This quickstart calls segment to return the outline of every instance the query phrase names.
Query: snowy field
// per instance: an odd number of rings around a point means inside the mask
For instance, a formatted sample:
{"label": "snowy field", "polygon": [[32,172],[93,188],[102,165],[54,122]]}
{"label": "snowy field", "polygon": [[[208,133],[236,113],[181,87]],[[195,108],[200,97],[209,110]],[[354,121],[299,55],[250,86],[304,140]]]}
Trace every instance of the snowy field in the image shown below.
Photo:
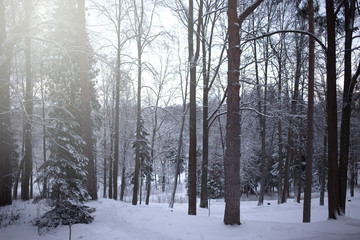
{"label": "snowy field", "polygon": [[[347,215],[337,220],[327,220],[327,206],[319,206],[319,198],[314,198],[312,202],[312,223],[302,224],[302,204],[297,204],[290,198],[286,204],[278,205],[276,201],[265,201],[263,206],[257,206],[257,201],[241,201],[241,226],[225,226],[223,222],[224,202],[219,200],[211,202],[210,212],[206,209],[197,208],[197,216],[187,216],[187,203],[175,204],[173,209],[169,209],[167,204],[152,203],[148,206],[143,205],[133,206],[128,203],[106,199],[101,199],[86,204],[96,208],[94,223],[88,224],[78,224],[72,226],[72,239],[101,240],[131,240],[135,239],[162,240],[182,239],[186,240],[215,239],[224,239],[228,240],[243,239],[255,240],[260,239],[325,239],[329,240],[336,239],[360,239],[360,199],[358,192],[356,197],[347,202]],[[13,216],[12,224],[0,229],[0,240],[31,240],[35,239],[58,240],[69,239],[69,226],[61,226],[40,236],[38,234],[37,227],[32,226],[31,220],[40,215],[46,210],[42,205],[19,201],[15,201],[13,205],[0,208],[0,215]]]}

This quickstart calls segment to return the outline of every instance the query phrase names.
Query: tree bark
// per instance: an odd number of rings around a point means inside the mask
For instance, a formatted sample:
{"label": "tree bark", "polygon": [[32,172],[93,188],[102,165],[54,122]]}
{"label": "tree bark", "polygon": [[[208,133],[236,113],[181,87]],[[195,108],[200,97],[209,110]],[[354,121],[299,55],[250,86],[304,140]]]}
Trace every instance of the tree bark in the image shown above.
{"label": "tree bark", "polygon": [[321,170],[320,175],[321,179],[320,197],[320,206],[323,206],[324,204],[325,195],[326,177],[326,162],[327,154],[326,156],[327,142],[327,135],[325,132],[323,139],[323,150],[324,148],[321,164]]}
{"label": "tree bark", "polygon": [[[115,130],[114,135],[115,139],[114,140],[114,154],[113,175],[113,199],[117,200],[118,196],[118,180],[119,158],[119,117],[120,111],[119,113],[120,97],[120,22],[119,22],[118,22],[117,37],[117,51],[116,72],[115,94]],[[121,6],[119,3],[119,13],[121,10]],[[120,20],[120,16],[118,20],[119,21],[121,21]]]}
{"label": "tree bark", "polygon": [[239,78],[240,58],[241,51],[240,48],[240,37],[239,33],[242,23],[256,8],[264,0],[258,0],[249,7],[238,17],[237,14],[237,9],[238,5],[236,0],[229,0],[227,13],[228,15],[228,66],[227,107],[226,140],[225,161],[224,165],[225,181],[225,204],[224,223],[227,225],[240,225],[240,144],[240,121],[239,108],[240,98],[239,94],[240,88]]}
{"label": "tree bark", "polygon": [[239,80],[240,54],[239,43],[240,45],[239,33],[240,27],[238,23],[237,10],[237,0],[228,0],[228,45],[229,43],[228,52],[228,85],[227,108],[226,137],[225,164],[224,162],[225,178],[225,193],[226,201],[225,205],[224,222],[225,224],[236,225],[234,224],[240,225],[240,139],[239,104],[240,99],[239,94],[240,87]]}
{"label": "tree bark", "polygon": [[331,0],[326,0],[326,10],[327,32],[328,45],[327,52],[327,62],[326,66],[327,74],[327,104],[328,126],[328,217],[331,219],[336,219],[339,212],[338,169],[338,155],[337,132],[337,107],[336,84],[336,52],[335,29],[335,25],[334,2]]}
{"label": "tree bark", "polygon": [[25,102],[24,125],[24,144],[25,148],[24,157],[24,173],[21,185],[21,196],[24,201],[30,199],[30,183],[32,171],[32,139],[31,135],[32,129],[31,124],[33,112],[33,96],[32,83],[31,60],[31,43],[29,26],[30,22],[30,18],[32,13],[32,5],[31,1],[26,1],[25,11],[25,51],[25,59],[26,85]]}
{"label": "tree bark", "polygon": [[[315,42],[313,38],[309,38],[309,64],[308,87],[308,98],[307,121],[307,131],[306,154],[306,167],[305,176],[304,197],[303,218],[303,222],[311,222],[311,200],[312,178],[312,169],[313,155],[314,121],[314,79],[315,57],[314,51],[315,47]],[[314,34],[314,13],[313,0],[308,0],[309,27],[309,32]]]}
{"label": "tree bark", "polygon": [[344,13],[345,17],[345,42],[344,65],[344,85],[343,98],[341,120],[340,147],[339,170],[339,198],[340,214],[345,215],[347,183],[348,161],[349,161],[350,129],[351,107],[352,99],[355,83],[357,81],[352,81],[352,73],[351,54],[353,29],[354,25],[355,7],[355,0],[348,0],[344,1],[345,11]]}
{"label": "tree bark", "polygon": [[190,130],[189,135],[190,136],[189,143],[189,152],[188,175],[188,194],[189,198],[188,205],[188,215],[196,215],[196,161],[197,163],[196,154],[197,143],[196,128],[196,70],[196,66],[199,54],[199,31],[202,19],[202,14],[203,0],[200,0],[199,13],[199,19],[196,32],[197,34],[196,42],[197,42],[195,55],[194,52],[194,43],[193,39],[194,31],[194,22],[193,13],[194,9],[193,4],[193,0],[189,0],[188,32],[188,47],[190,70],[190,101],[189,106],[190,110],[189,129]]}
{"label": "tree bark", "polygon": [[86,184],[87,190],[93,200],[95,200],[98,198],[97,191],[97,182],[95,161],[94,157],[93,148],[93,135],[91,117],[91,103],[90,82],[89,75],[88,48],[88,43],[86,30],[85,5],[85,0],[78,0],[78,7],[80,24],[79,33],[79,65],[81,88],[81,124],[82,136],[85,142],[85,145],[83,151],[84,155],[88,158],[88,163],[86,167],[87,173],[87,178]]}

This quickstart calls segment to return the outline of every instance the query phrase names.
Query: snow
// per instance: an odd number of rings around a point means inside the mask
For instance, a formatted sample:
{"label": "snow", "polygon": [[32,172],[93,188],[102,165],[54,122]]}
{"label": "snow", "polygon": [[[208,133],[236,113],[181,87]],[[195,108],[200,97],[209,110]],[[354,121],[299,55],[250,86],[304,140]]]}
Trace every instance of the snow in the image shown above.
{"label": "snow", "polygon": [[[187,203],[175,203],[174,208],[170,210],[167,203],[152,203],[148,206],[144,205],[133,206],[129,203],[106,199],[90,202],[86,205],[97,208],[94,222],[90,224],[78,224],[72,226],[72,239],[81,239],[94,240],[104,239],[109,240],[124,239],[128,240],[141,239],[171,240],[176,239],[196,240],[205,239],[225,239],[229,240],[242,239],[277,239],[360,239],[360,197],[357,196],[347,203],[347,215],[336,220],[327,220],[327,206],[319,206],[319,199],[315,197],[312,201],[311,223],[302,223],[302,204],[298,204],[291,199],[285,204],[278,205],[276,201],[265,201],[263,206],[257,206],[257,201],[241,201],[241,226],[227,226],[223,224],[224,200],[212,200],[210,207],[210,218],[208,209],[197,209],[197,216],[187,216]],[[15,201],[13,205],[0,208],[0,214],[20,214],[20,218],[10,225],[0,229],[0,240],[25,239],[29,240],[38,239],[56,240],[69,239],[69,226],[61,226],[49,232],[39,236],[36,227],[32,226],[31,220],[43,213],[47,209],[42,205],[19,201]]]}

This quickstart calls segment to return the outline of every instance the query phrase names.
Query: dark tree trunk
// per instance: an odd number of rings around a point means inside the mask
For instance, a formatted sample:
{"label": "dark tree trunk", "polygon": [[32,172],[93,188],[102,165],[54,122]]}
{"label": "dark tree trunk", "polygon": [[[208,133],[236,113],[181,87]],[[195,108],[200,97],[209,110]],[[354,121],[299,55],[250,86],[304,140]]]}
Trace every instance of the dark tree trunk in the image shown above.
{"label": "dark tree trunk", "polygon": [[328,217],[331,219],[336,219],[339,212],[338,169],[338,155],[337,132],[337,107],[336,84],[336,52],[335,29],[335,25],[334,2],[331,0],[326,0],[326,9],[327,31],[328,46],[327,51],[327,63],[326,67],[327,71],[327,104],[328,126]]}
{"label": "dark tree trunk", "polygon": [[202,41],[203,63],[203,82],[204,80],[203,87],[203,147],[202,162],[201,181],[200,208],[208,208],[208,193],[207,189],[208,171],[209,144],[209,137],[208,106],[209,80],[209,76],[208,72],[206,68],[206,61],[205,38],[204,29],[202,29]]}
{"label": "dark tree trunk", "polygon": [[324,204],[325,194],[326,176],[326,162],[327,154],[326,156],[327,142],[327,135],[325,132],[323,140],[323,149],[324,149],[323,153],[322,160],[320,168],[320,174],[321,180],[320,178],[321,183],[320,194],[320,206],[323,206]]}
{"label": "dark tree trunk", "polygon": [[[141,0],[140,12],[140,16],[139,16],[135,16],[141,18],[136,20],[138,24],[137,29],[137,35],[136,39],[137,43],[137,65],[138,75],[137,98],[137,112],[136,135],[136,143],[137,141],[135,152],[135,160],[134,181],[133,193],[132,204],[137,205],[139,189],[139,184],[140,162],[140,143],[141,119],[141,92],[142,70],[142,49],[143,45],[142,40],[143,23],[144,11],[144,5],[143,0]],[[136,13],[137,14],[137,9],[135,9]]]}
{"label": "dark tree trunk", "polygon": [[107,182],[107,140],[106,127],[104,123],[104,135],[103,146],[104,150],[103,155],[103,198],[106,198]]}
{"label": "dark tree trunk", "polygon": [[88,163],[86,167],[87,173],[87,190],[93,200],[98,199],[97,190],[97,185],[96,168],[94,155],[93,150],[93,135],[91,117],[91,103],[90,82],[89,75],[88,48],[88,43],[86,29],[85,4],[85,0],[79,0],[78,5],[80,25],[79,32],[79,43],[80,47],[79,52],[79,65],[80,71],[81,93],[81,122],[82,136],[85,142],[85,145],[83,151],[84,155],[88,158]]}
{"label": "dark tree trunk", "polygon": [[240,144],[240,121],[239,108],[240,98],[239,93],[240,87],[239,78],[240,56],[241,52],[240,47],[240,38],[239,31],[243,21],[254,11],[263,0],[258,0],[245,10],[238,18],[237,13],[237,9],[238,5],[236,0],[229,0],[227,13],[228,15],[228,64],[227,109],[226,138],[226,146],[224,163],[225,183],[225,204],[224,223],[227,225],[240,225]]}
{"label": "dark tree trunk", "polygon": [[194,9],[193,4],[193,0],[189,0],[188,30],[188,46],[190,70],[190,101],[189,106],[190,110],[189,129],[190,130],[189,135],[190,136],[189,143],[189,150],[188,183],[188,194],[189,198],[188,205],[188,215],[196,215],[196,161],[197,163],[196,154],[197,143],[196,128],[196,66],[199,54],[199,42],[200,40],[199,35],[199,31],[202,20],[202,12],[203,2],[204,1],[200,0],[199,13],[199,20],[197,26],[196,51],[194,55],[194,43],[193,39],[194,31],[194,20],[193,13]]}
{"label": "dark tree trunk", "polygon": [[125,140],[123,147],[123,153],[122,170],[121,179],[120,196],[120,201],[124,201],[124,196],[126,184],[126,153],[127,145]]}
{"label": "dark tree trunk", "polygon": [[355,151],[356,150],[352,149],[350,151],[350,196],[353,197],[354,197],[354,193],[355,179],[355,164],[357,164],[355,160]]}
{"label": "dark tree trunk", "polygon": [[[304,197],[303,222],[310,222],[311,218],[311,200],[312,178],[312,172],[313,152],[314,118],[314,77],[315,57],[314,52],[315,46],[315,42],[313,38],[309,38],[309,58],[308,93],[308,99],[307,122],[307,132],[306,155],[306,169],[305,176]],[[309,27],[309,32],[314,34],[314,17],[313,0],[308,0]]]}
{"label": "dark tree trunk", "polygon": [[114,148],[113,133],[114,135],[113,131],[112,133],[113,129],[110,134],[111,134],[110,147],[109,167],[109,179],[108,194],[108,198],[112,199],[113,193],[113,158]]}
{"label": "dark tree trunk", "polygon": [[[299,144],[298,157],[298,169],[299,169],[297,177],[298,179],[297,199],[297,203],[300,203],[301,198],[302,182],[302,171],[303,173],[302,166],[302,152],[301,147]],[[303,125],[301,119],[300,121],[300,126],[299,124],[300,133],[298,137],[299,141],[300,144],[302,140],[302,135],[301,131],[303,130]]]}
{"label": "dark tree trunk", "polygon": [[232,225],[236,224],[240,225],[240,130],[239,107],[239,103],[240,99],[239,94],[240,87],[239,80],[240,52],[239,43],[240,45],[239,33],[240,27],[238,23],[237,10],[237,0],[228,0],[228,45],[229,43],[228,52],[228,85],[227,108],[226,139],[225,161],[224,165],[225,175],[225,194],[226,198],[224,218],[224,223]]}
{"label": "dark tree trunk", "polygon": [[5,23],[5,7],[3,1],[4,0],[0,0],[0,58],[4,59],[0,63],[0,122],[0,190],[0,206],[8,205],[12,204],[11,191],[12,184],[11,161],[11,145],[10,138],[11,140],[10,111],[10,60],[9,56],[7,56],[5,44],[7,37]]}
{"label": "dark tree trunk", "polygon": [[345,215],[346,200],[347,182],[348,163],[349,153],[349,144],[351,108],[352,97],[356,79],[352,80],[352,73],[351,54],[353,29],[354,25],[355,7],[355,0],[344,1],[345,9],[344,16],[345,14],[345,42],[344,65],[344,85],[343,98],[342,109],[341,122],[340,145],[339,172],[339,198],[340,214]]}
{"label": "dark tree trunk", "polygon": [[24,201],[30,199],[30,184],[32,169],[32,153],[31,124],[33,112],[33,97],[32,84],[31,61],[31,44],[29,26],[30,19],[32,8],[31,1],[26,1],[25,23],[26,27],[25,45],[25,51],[26,85],[25,102],[24,125],[24,144],[25,148],[24,157],[24,174],[22,179],[21,188],[21,196]]}

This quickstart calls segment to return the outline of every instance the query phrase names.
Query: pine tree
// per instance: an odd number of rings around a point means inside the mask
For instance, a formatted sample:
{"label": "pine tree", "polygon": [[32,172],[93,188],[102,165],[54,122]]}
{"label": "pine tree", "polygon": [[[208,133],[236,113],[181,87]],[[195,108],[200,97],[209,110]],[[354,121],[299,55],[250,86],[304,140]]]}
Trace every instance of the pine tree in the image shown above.
{"label": "pine tree", "polygon": [[[140,116],[140,136],[138,141],[134,141],[133,146],[134,151],[136,151],[136,149],[139,149],[139,153],[140,167],[139,172],[140,170],[140,178],[143,179],[144,177],[150,181],[151,183],[152,179],[152,168],[150,158],[150,145],[148,139],[149,134],[146,129],[144,123],[142,116]],[[136,182],[135,179],[135,174],[134,177],[134,183]],[[140,192],[141,194],[141,189]]]}

